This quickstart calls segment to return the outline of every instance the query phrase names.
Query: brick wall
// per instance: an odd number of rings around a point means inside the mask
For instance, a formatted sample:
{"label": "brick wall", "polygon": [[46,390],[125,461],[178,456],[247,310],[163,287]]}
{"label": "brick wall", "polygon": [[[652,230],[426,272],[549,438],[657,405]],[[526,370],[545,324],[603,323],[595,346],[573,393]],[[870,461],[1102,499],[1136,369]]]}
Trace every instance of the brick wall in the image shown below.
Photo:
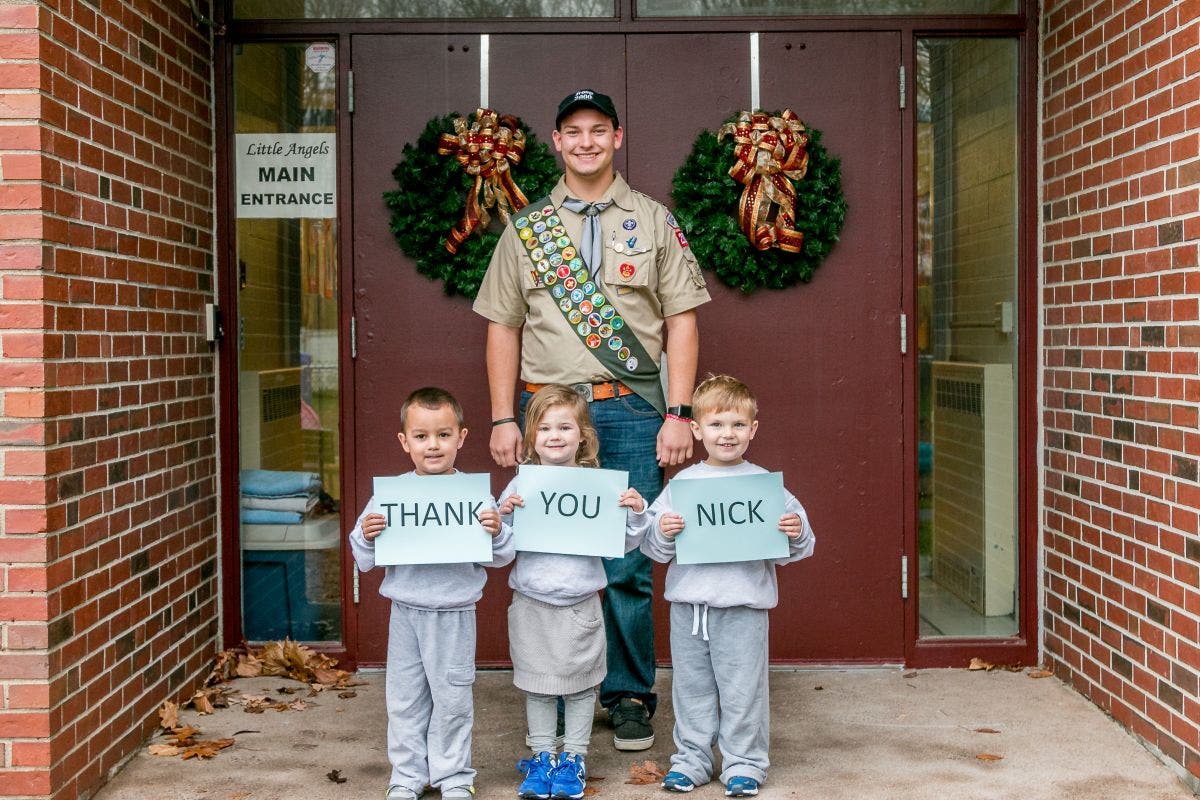
{"label": "brick wall", "polygon": [[0,795],[72,797],[89,794],[154,726],[154,709],[165,699],[179,699],[206,670],[217,636],[217,535],[214,358],[202,336],[202,311],[213,290],[210,54],[207,32],[193,21],[186,0],[110,0],[34,3],[0,0],[0,396],[0,785]]}
{"label": "brick wall", "polygon": [[1117,719],[1200,789],[1200,538],[1198,534],[1200,433],[1197,426],[1200,271],[1197,266],[1200,184],[1200,0],[1110,2],[1047,2],[1043,22],[1043,292],[1044,464],[1045,646],[1057,673]]}

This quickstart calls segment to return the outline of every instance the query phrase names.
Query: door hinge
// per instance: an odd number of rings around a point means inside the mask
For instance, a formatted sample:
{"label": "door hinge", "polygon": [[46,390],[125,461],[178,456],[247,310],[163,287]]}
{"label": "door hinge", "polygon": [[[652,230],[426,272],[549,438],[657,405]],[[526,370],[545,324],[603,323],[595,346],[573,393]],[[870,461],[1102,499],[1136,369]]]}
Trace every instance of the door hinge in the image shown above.
{"label": "door hinge", "polygon": [[357,332],[356,317],[351,315],[350,322],[350,346],[352,359],[357,358]]}
{"label": "door hinge", "polygon": [[352,569],[352,592],[353,604],[358,605],[360,601],[360,576],[358,570],[355,565]]}
{"label": "door hinge", "polygon": [[347,70],[347,105],[348,113],[353,114],[355,110],[354,76],[353,70]]}
{"label": "door hinge", "polygon": [[[902,599],[908,599],[909,595],[909,580],[908,559],[908,555],[903,555],[901,559],[901,595]],[[356,598],[357,596],[357,584],[356,586]]]}
{"label": "door hinge", "polygon": [[908,335],[907,328],[907,314],[901,313],[899,318],[900,328],[900,354],[907,354],[907,339]]}
{"label": "door hinge", "polygon": [[906,75],[906,67],[903,65],[899,65],[899,109],[906,109],[907,92]]}

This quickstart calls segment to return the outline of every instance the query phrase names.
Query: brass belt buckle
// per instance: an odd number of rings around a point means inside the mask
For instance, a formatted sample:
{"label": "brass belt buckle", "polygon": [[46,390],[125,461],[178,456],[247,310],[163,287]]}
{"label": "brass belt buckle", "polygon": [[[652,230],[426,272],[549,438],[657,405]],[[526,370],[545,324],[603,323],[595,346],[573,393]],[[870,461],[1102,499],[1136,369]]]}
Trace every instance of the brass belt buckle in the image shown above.
{"label": "brass belt buckle", "polygon": [[590,383],[577,383],[571,385],[571,388],[585,400],[585,402],[592,403],[594,398],[593,393],[593,385]]}

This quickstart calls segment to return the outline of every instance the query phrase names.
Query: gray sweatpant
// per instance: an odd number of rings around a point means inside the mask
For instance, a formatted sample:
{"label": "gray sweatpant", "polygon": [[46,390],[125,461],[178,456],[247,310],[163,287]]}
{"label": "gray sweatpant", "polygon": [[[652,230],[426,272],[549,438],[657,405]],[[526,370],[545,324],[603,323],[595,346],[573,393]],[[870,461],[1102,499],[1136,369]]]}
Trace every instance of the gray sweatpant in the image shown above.
{"label": "gray sweatpant", "polygon": [[687,603],[672,603],[670,613],[670,638],[673,669],[672,695],[675,718],[673,734],[676,752],[671,758],[671,767],[700,785],[712,779],[714,764],[712,746],[715,741],[722,755],[721,783],[740,775],[764,782],[768,767],[769,719],[768,674],[768,611],[745,607],[715,608]]}
{"label": "gray sweatpant", "polygon": [[388,720],[387,736],[388,754],[392,768],[390,784],[402,786],[420,795],[427,784],[440,789],[473,785],[476,772],[471,767],[473,712],[472,686],[475,678],[476,611],[435,611],[414,609],[393,602],[390,617],[385,689]]}

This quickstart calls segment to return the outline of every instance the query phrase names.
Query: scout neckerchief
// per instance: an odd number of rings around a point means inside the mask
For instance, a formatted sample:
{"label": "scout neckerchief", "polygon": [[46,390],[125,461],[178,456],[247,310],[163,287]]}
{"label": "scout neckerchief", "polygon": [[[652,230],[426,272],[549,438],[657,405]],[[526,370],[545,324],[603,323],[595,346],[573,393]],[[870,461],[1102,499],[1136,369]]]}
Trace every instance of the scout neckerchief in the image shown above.
{"label": "scout neckerchief", "polygon": [[532,267],[531,276],[551,294],[563,317],[585,346],[616,379],[627,385],[662,414],[665,408],[659,369],[612,302],[612,298],[600,290],[568,234],[549,196],[532,203],[512,218]]}

